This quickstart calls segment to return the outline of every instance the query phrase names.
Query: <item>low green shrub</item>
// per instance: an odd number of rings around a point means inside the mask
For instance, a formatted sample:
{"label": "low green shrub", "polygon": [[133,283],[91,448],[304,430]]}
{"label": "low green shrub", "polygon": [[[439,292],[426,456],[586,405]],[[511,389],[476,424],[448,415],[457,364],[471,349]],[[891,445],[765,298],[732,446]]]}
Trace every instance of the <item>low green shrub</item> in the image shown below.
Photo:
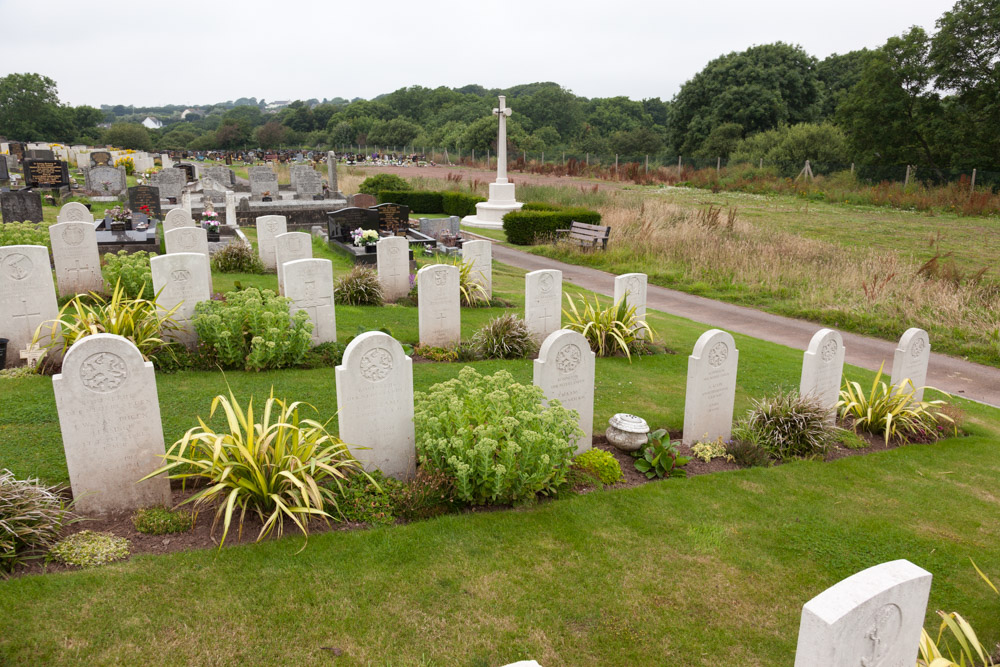
{"label": "low green shrub", "polygon": [[683,468],[689,461],[688,457],[679,456],[679,443],[670,441],[668,433],[665,429],[659,429],[648,434],[648,443],[633,454],[637,459],[635,463],[635,468],[649,479],[668,477],[684,477],[687,473]]}
{"label": "low green shrub", "polygon": [[37,479],[17,480],[11,470],[0,470],[0,576],[10,573],[17,565],[27,560],[44,556],[45,552],[54,545],[62,528],[72,520],[69,507],[60,494],[61,488],[42,485]]}
{"label": "low green shrub", "polygon": [[541,388],[516,383],[508,371],[500,371],[490,376],[483,376],[470,366],[460,370],[458,378],[434,385],[428,391],[415,394],[416,447],[420,464],[430,470],[444,472],[453,480],[457,499],[474,504],[511,503],[532,500],[538,493],[551,494],[564,483],[569,470],[575,442],[583,434],[577,423],[578,415],[554,400],[545,405]]}
{"label": "low green shrub", "polygon": [[153,535],[160,535],[187,532],[193,528],[196,516],[193,512],[185,510],[173,510],[163,507],[152,507],[137,510],[133,515],[132,519],[134,527],[141,533]]}
{"label": "low green shrub", "polygon": [[395,523],[393,490],[399,483],[392,479],[384,477],[380,472],[376,471],[370,475],[352,475],[340,482],[335,491],[337,498],[337,507],[342,518],[347,522],[368,524],[373,526],[382,525],[390,525]]}
{"label": "low green shrub", "polygon": [[753,438],[772,458],[780,460],[821,455],[837,440],[837,428],[829,419],[829,412],[814,397],[803,397],[794,392],[781,392],[774,396],[751,401],[752,407],[743,422],[746,428],[755,434]]}
{"label": "low green shrub", "polygon": [[531,245],[543,240],[548,240],[555,235],[556,230],[569,229],[572,221],[590,224],[600,224],[601,216],[598,212],[583,208],[561,208],[554,210],[540,210],[536,207],[530,208],[524,207],[519,211],[513,211],[503,216],[503,227],[508,241],[517,245]]}
{"label": "low green shrub", "polygon": [[251,244],[238,238],[216,252],[212,257],[212,264],[213,270],[222,273],[241,273],[260,274],[265,273],[265,267],[257,252],[255,252]]}
{"label": "low green shrub", "polygon": [[463,217],[476,214],[476,203],[485,202],[485,198],[480,197],[466,193],[446,191],[442,193],[442,213],[451,216],[456,216]]}
{"label": "low green shrub", "polygon": [[29,366],[21,366],[3,369],[0,369],[0,379],[18,379],[33,376],[38,374],[38,369],[34,366]]}
{"label": "low green shrub", "polygon": [[406,521],[412,521],[430,518],[458,510],[463,504],[456,496],[454,480],[448,473],[440,470],[430,470],[420,468],[412,481],[391,486],[396,516]]}
{"label": "low green shrub", "polygon": [[102,565],[127,558],[130,554],[131,546],[129,540],[114,535],[110,533],[85,530],[69,536],[55,544],[50,552],[52,556],[56,561],[69,565],[81,567],[90,567]]}
{"label": "low green shrub", "polygon": [[25,245],[40,245],[51,249],[50,239],[48,228],[52,223],[44,222],[5,222],[0,225],[0,246]]}
{"label": "low green shrub", "polygon": [[733,456],[727,452],[727,445],[722,440],[721,435],[716,441],[708,441],[695,443],[691,448],[691,452],[694,457],[707,463],[716,458],[723,458],[729,461],[733,461]]}
{"label": "low green shrub", "polygon": [[453,362],[458,361],[458,351],[454,348],[445,348],[418,344],[414,349],[414,353],[430,361],[439,362]]}
{"label": "low green shrub", "polygon": [[624,474],[617,460],[613,454],[604,450],[592,448],[576,456],[574,460],[574,466],[599,480],[603,485],[612,485],[624,480]]}
{"label": "low green shrub", "polygon": [[368,305],[379,306],[383,304],[384,298],[381,282],[379,281],[377,272],[362,265],[355,265],[348,273],[338,278],[335,282],[334,289],[338,303],[346,305]]}
{"label": "low green shrub", "polygon": [[508,313],[490,320],[472,335],[471,344],[477,356],[482,359],[522,359],[533,355],[537,350],[537,345],[532,334],[524,320],[512,313]]}
{"label": "low green shrub", "polygon": [[141,297],[150,300],[154,300],[154,291],[151,273],[150,259],[157,254],[144,251],[132,253],[122,250],[115,254],[109,253],[104,254],[105,267],[103,272],[106,282],[110,285],[121,284],[127,296],[133,298]]}
{"label": "low green shrub", "polygon": [[744,468],[755,467],[763,467],[771,465],[772,460],[770,454],[761,444],[763,437],[759,431],[749,428],[743,423],[737,423],[732,430],[731,441],[726,444],[726,452],[736,464]]}
{"label": "low green shrub", "polygon": [[443,212],[442,193],[433,191],[407,190],[383,190],[377,194],[378,203],[392,203],[409,207],[411,213],[439,214]]}
{"label": "low green shrub", "polygon": [[343,355],[347,345],[338,341],[332,341],[320,344],[308,350],[299,367],[306,368],[314,368],[335,367],[342,363]]}
{"label": "low green shrub", "polygon": [[359,185],[359,193],[373,195],[377,195],[381,192],[386,190],[399,191],[405,191],[410,189],[409,183],[404,179],[396,175],[383,173],[368,177]]}

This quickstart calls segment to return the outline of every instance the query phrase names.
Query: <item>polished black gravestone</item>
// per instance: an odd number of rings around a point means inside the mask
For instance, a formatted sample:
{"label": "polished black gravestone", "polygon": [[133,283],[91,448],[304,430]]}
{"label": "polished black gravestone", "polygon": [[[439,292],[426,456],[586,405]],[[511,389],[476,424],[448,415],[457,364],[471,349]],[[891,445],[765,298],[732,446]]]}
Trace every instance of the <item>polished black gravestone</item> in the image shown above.
{"label": "polished black gravestone", "polygon": [[373,209],[366,209],[354,207],[347,207],[327,214],[328,224],[328,235],[331,240],[349,241],[351,232],[357,228],[379,230],[379,221],[378,212]]}
{"label": "polished black gravestone", "polygon": [[409,229],[409,216],[410,210],[408,206],[391,203],[384,203],[372,208],[378,213],[379,227],[380,231],[387,232],[391,234],[404,233]]}
{"label": "polished black gravestone", "polygon": [[4,223],[15,222],[42,222],[43,218],[41,197],[39,193],[28,190],[17,191],[0,193],[0,214]]}
{"label": "polished black gravestone", "polygon": [[0,182],[4,182],[10,180],[10,176],[9,171],[7,160],[7,156],[3,155],[0,155]]}
{"label": "polished black gravestone", "polygon": [[59,160],[25,158],[23,169],[26,187],[51,188],[69,187],[70,183],[68,167],[67,163]]}
{"label": "polished black gravestone", "polygon": [[128,188],[128,195],[129,209],[135,212],[140,212],[143,205],[148,206],[151,217],[158,219],[162,219],[159,190],[156,186],[139,185]]}

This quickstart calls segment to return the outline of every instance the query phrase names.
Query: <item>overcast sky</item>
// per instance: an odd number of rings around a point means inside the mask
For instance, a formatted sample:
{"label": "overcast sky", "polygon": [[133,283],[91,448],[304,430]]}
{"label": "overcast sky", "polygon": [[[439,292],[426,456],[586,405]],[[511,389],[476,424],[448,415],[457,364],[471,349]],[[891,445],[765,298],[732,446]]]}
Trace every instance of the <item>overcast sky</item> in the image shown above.
{"label": "overcast sky", "polygon": [[864,47],[876,47],[915,24],[932,31],[936,19],[953,6],[954,0],[706,0],[622,2],[521,0],[466,1],[219,0],[98,0],[85,2],[24,0],[0,0],[0,24],[3,28],[0,73],[36,72],[55,79],[61,100],[70,104],[198,105],[250,97],[277,100],[371,97],[410,85],[457,87],[475,82],[489,88],[552,80],[585,97],[671,98],[685,82],[718,55],[780,40],[798,45],[819,58]]}

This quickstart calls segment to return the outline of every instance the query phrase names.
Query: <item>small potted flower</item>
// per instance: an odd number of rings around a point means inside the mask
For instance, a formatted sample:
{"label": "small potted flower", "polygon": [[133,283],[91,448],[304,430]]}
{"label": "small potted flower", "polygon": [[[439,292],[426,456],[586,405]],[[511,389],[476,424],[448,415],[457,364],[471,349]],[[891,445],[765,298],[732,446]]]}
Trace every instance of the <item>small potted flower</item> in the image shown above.
{"label": "small potted flower", "polygon": [[372,253],[376,252],[376,245],[380,238],[378,232],[370,229],[366,230],[358,228],[351,233],[353,238],[353,244],[357,247],[363,247],[366,253]]}
{"label": "small potted flower", "polygon": [[207,240],[210,241],[215,242],[219,241],[219,225],[218,214],[212,209],[208,209],[201,214],[201,223],[203,227],[207,232]]}
{"label": "small potted flower", "polygon": [[132,217],[132,211],[119,205],[107,210],[106,216],[109,216],[109,223],[110,231],[116,232],[131,229]]}
{"label": "small potted flower", "polygon": [[261,200],[264,202],[270,202],[272,201],[271,192],[269,191],[264,191],[262,194]]}

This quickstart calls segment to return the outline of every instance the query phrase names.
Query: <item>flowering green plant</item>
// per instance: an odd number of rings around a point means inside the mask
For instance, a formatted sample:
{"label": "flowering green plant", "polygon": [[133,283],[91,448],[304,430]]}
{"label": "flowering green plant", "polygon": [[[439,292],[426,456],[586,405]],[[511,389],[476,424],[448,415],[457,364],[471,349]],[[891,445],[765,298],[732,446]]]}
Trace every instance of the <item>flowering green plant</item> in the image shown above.
{"label": "flowering green plant", "polygon": [[111,220],[115,222],[130,222],[132,218],[132,213],[130,209],[123,207],[119,205],[107,210],[107,213],[111,215]]}
{"label": "flowering green plant", "polygon": [[379,233],[375,230],[365,230],[358,228],[352,232],[353,244],[359,247],[377,244],[379,240]]}

